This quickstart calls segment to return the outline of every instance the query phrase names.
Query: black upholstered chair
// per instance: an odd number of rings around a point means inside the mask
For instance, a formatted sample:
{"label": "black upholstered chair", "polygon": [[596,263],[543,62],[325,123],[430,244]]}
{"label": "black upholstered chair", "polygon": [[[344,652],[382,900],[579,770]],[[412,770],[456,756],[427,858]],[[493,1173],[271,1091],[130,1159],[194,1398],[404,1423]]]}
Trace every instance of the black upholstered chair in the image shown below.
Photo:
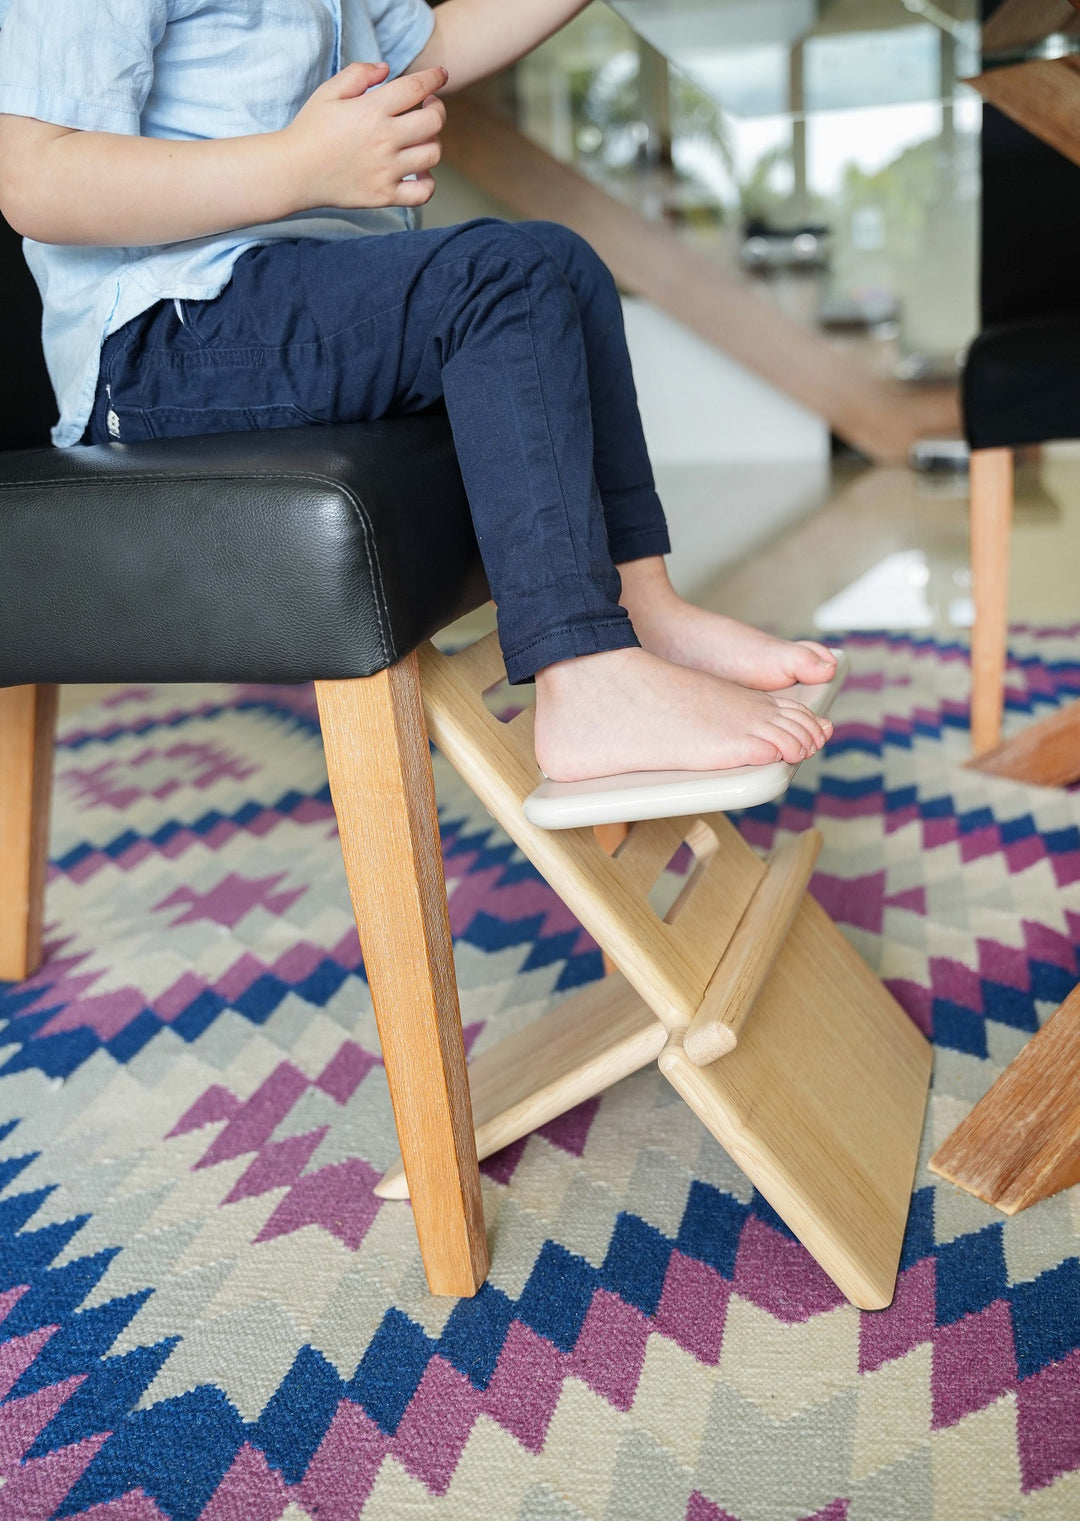
{"label": "black upholstered chair", "polygon": [[1013,451],[1018,447],[1080,436],[1080,287],[1076,282],[1074,252],[1080,232],[1080,169],[988,105],[984,108],[981,297],[983,328],[968,353],[963,382],[964,425],[971,450],[971,521],[975,614],[972,642],[972,744],[977,765],[1032,781],[1063,783],[1080,775],[1080,709],[1062,726],[1061,715],[1033,726],[999,752],[1007,639],[1009,547],[1013,499]]}
{"label": "black upholstered chair", "polygon": [[53,450],[47,436],[55,409],[40,350],[40,306],[14,233],[0,223],[0,274],[5,290],[0,451],[0,979],[24,979],[39,963],[56,684],[66,682],[315,681],[334,802],[429,1283],[435,1293],[474,1294],[487,1272],[487,1255],[428,744],[414,650],[433,633],[489,596],[446,418],[433,415],[358,425]]}

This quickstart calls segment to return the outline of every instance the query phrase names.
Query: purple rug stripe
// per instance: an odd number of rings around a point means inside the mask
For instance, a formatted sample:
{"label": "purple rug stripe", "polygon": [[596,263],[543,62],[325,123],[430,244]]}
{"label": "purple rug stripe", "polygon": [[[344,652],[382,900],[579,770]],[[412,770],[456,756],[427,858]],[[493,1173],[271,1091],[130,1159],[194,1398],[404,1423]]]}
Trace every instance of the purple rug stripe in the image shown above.
{"label": "purple rug stripe", "polygon": [[631,1408],[640,1377],[651,1327],[648,1319],[637,1309],[603,1288],[595,1293],[567,1365],[567,1373],[579,1378],[618,1409],[626,1411]]}
{"label": "purple rug stripe", "polygon": [[1018,1441],[1023,1489],[1027,1492],[1044,1487],[1060,1475],[1080,1468],[1080,1349],[1076,1349],[1061,1361],[1051,1363],[1017,1387]]}
{"label": "purple rug stripe", "polygon": [[270,1467],[264,1455],[245,1443],[241,1448],[221,1484],[201,1514],[199,1521],[278,1521],[290,1500],[290,1489],[279,1471]]}

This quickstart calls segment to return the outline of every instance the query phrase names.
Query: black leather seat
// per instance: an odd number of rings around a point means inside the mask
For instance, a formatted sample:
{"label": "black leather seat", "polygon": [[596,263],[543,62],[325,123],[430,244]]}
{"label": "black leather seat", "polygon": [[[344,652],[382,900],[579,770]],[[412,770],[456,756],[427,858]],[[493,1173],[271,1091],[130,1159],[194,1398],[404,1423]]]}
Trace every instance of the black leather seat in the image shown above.
{"label": "black leather seat", "polygon": [[229,680],[285,682],[370,675],[395,663],[448,622],[482,603],[488,595],[446,417],[428,416],[370,424],[0,454],[0,683]]}
{"label": "black leather seat", "polygon": [[[973,449],[1012,447],[1080,435],[1080,289],[1076,284],[1074,251],[1080,228],[1080,168],[987,103],[983,108],[981,142],[982,164],[980,294],[982,331],[969,351],[964,378],[964,412],[967,435]],[[997,6],[994,0],[983,0],[984,20]]]}
{"label": "black leather seat", "polygon": [[1080,436],[1080,310],[1063,312],[986,326],[969,349],[963,379],[963,401],[966,433],[972,450],[1021,446]]}
{"label": "black leather seat", "polygon": [[442,626],[485,601],[488,593],[447,420],[436,414],[380,422],[122,445],[21,449],[18,445],[45,440],[55,412],[39,348],[40,307],[15,234],[0,223],[0,278],[14,293],[17,320],[6,327],[2,366],[8,405],[0,420],[0,686],[44,682],[249,680],[285,682],[370,675],[397,662]]}

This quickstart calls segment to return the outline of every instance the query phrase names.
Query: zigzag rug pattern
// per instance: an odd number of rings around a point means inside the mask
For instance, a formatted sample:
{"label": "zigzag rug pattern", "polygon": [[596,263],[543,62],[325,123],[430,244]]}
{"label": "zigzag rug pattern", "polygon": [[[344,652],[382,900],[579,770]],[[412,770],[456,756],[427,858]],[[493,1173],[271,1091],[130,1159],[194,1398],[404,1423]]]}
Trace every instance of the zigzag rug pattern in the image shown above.
{"label": "zigzag rug pattern", "polygon": [[[779,804],[744,816],[741,828],[759,846],[816,821],[827,841],[812,889],[938,1047],[931,1107],[895,1305],[876,1315],[852,1310],[655,1071],[644,1071],[483,1165],[494,1258],[489,1282],[475,1301],[435,1301],[426,1294],[408,1207],[378,1202],[370,1188],[396,1148],[309,691],[251,687],[130,689],[81,714],[59,743],[46,965],[33,980],[0,989],[0,1521],[83,1515],[98,1521],[394,1521],[412,1515],[504,1521],[1053,1521],[1080,1513],[1080,1200],[1075,1189],[1009,1221],[927,1173],[924,1160],[1080,976],[1080,798],[965,773],[967,672],[961,648],[927,639],[861,635],[848,640],[855,671],[838,705],[836,739]],[[445,766],[435,762],[467,1042],[480,1051],[601,970],[596,947]],[[1016,636],[1009,701],[1013,723],[1080,692],[1078,630],[1023,630]]]}

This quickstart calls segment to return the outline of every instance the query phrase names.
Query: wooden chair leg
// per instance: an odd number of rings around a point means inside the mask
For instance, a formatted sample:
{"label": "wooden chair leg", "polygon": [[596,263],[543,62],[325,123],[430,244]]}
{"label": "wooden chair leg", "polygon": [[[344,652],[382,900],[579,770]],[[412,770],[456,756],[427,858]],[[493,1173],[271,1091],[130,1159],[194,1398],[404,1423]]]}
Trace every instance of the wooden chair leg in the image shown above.
{"label": "wooden chair leg", "polygon": [[415,655],[370,678],[315,683],[328,768],[347,874],[378,1025],[397,1128],[428,1283],[433,1294],[474,1295],[486,1277],[488,1261],[472,1115],[451,943],[433,779]]}
{"label": "wooden chair leg", "polygon": [[971,727],[973,753],[976,757],[995,747],[1000,740],[1008,621],[1008,592],[1014,468],[1012,450],[1003,448],[976,450],[971,455],[970,494],[971,550],[975,612],[971,650],[972,682]]}
{"label": "wooden chair leg", "polygon": [[1078,987],[1033,1037],[973,1109],[934,1153],[929,1169],[1010,1215],[1080,1181],[1080,991]]}
{"label": "wooden chair leg", "polygon": [[42,937],[54,739],[58,688],[50,684],[0,688],[0,980],[21,980],[33,974],[41,963]]}

